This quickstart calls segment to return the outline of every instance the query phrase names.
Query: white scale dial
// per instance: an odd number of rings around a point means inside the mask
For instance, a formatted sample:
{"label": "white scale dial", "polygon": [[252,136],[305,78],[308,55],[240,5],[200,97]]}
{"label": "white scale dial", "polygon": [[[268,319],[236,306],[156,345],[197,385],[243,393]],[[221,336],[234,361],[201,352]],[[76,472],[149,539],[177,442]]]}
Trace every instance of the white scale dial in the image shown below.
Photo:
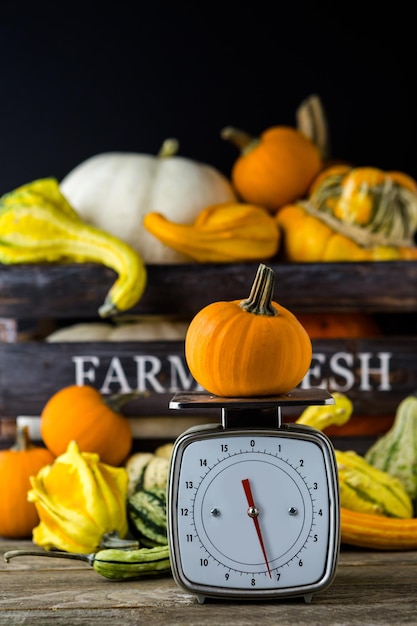
{"label": "white scale dial", "polygon": [[168,500],[168,526],[174,578],[180,585],[197,593],[201,602],[207,596],[272,597],[302,595],[308,602],[312,593],[328,585],[334,574],[339,544],[337,474],[331,444],[323,434],[308,428],[291,425],[275,429],[228,429],[212,425],[207,427],[191,429],[182,435],[175,444],[171,467]]}

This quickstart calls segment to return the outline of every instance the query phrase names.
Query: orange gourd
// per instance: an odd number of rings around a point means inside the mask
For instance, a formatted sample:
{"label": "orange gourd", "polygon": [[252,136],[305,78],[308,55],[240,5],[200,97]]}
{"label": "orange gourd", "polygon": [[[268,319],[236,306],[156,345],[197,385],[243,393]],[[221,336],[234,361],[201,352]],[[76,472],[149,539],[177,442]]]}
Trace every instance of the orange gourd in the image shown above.
{"label": "orange gourd", "polygon": [[221,136],[236,145],[241,151],[233,166],[231,176],[232,182],[236,190],[243,200],[249,203],[260,205],[271,211],[276,211],[281,207],[304,197],[313,181],[322,168],[322,159],[319,149],[310,139],[297,129],[285,126],[276,126],[268,129],[256,139],[247,133],[232,127],[227,127],[222,130]]}
{"label": "orange gourd", "polygon": [[39,517],[35,505],[28,501],[27,495],[30,488],[30,477],[37,474],[41,468],[53,462],[54,458],[50,451],[45,448],[31,443],[27,426],[21,427],[17,427],[15,445],[9,449],[0,451],[0,535],[7,538],[20,539],[30,537],[33,529],[39,522]]}
{"label": "orange gourd", "polygon": [[260,264],[248,299],[212,303],[202,309],[192,320],[187,331],[185,341],[185,355],[189,369],[195,380],[209,392],[219,396],[235,397],[264,396],[287,393],[301,382],[311,363],[312,353],[311,341],[305,329],[292,313],[272,300],[274,277],[273,271],[264,265]]}
{"label": "orange gourd", "polygon": [[60,390],[49,399],[42,411],[40,424],[42,439],[50,451],[57,457],[65,452],[70,442],[75,440],[82,452],[93,452],[98,454],[102,463],[118,466],[126,459],[132,447],[133,439],[131,428],[128,419],[105,402],[99,391],[88,385],[83,386],[71,385]]}
{"label": "orange gourd", "polygon": [[342,507],[341,510],[341,543],[360,547],[381,550],[413,550],[417,549],[417,518],[403,519],[395,518],[353,511]]}

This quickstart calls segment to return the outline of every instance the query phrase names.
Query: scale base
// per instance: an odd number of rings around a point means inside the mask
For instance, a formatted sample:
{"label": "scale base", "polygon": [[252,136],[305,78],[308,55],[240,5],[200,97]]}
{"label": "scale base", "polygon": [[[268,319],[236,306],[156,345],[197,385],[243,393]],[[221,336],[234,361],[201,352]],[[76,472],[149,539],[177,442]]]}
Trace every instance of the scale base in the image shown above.
{"label": "scale base", "polygon": [[[293,598],[294,599],[298,598],[303,599],[306,604],[310,604],[312,600],[313,596],[313,593],[309,593],[311,594],[307,594],[298,596],[288,596]],[[198,604],[203,604],[208,600],[215,600],[216,598],[217,597],[213,597],[197,594],[197,598]],[[252,599],[245,597],[245,601],[253,602],[255,600],[259,601],[259,598],[254,598]],[[268,600],[273,601],[277,599],[275,598],[273,598]],[[282,597],[278,599],[283,599]]]}

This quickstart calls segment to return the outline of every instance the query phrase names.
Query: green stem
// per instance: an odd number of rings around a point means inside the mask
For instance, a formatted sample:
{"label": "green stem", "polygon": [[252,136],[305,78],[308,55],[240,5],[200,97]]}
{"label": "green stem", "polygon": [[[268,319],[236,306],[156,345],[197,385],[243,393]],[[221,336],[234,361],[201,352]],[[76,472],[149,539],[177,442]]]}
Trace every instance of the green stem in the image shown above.
{"label": "green stem", "polygon": [[246,132],[241,130],[234,127],[229,126],[224,128],[221,132],[221,138],[229,141],[235,145],[240,151],[242,155],[243,155],[253,150],[260,142],[259,138],[255,138]]}
{"label": "green stem", "polygon": [[164,141],[157,155],[158,158],[168,158],[176,155],[178,151],[179,145],[177,139],[173,138],[169,138]]}
{"label": "green stem", "polygon": [[17,451],[24,451],[29,450],[34,447],[31,443],[29,435],[29,430],[28,426],[17,426],[16,431],[16,438],[15,443],[10,450]]}
{"label": "green stem", "polygon": [[251,290],[249,297],[246,299],[241,301],[239,305],[245,311],[256,315],[275,316],[279,313],[277,311],[272,305],[272,300],[274,285],[274,273],[272,269],[261,263],[258,268]]}
{"label": "green stem", "polygon": [[95,555],[94,553],[90,554],[73,553],[56,551],[50,551],[18,550],[12,550],[4,553],[4,558],[7,563],[14,557],[24,556],[47,557],[58,558],[62,558],[83,561],[88,563],[89,565],[93,566]]}
{"label": "green stem", "polygon": [[138,392],[124,393],[117,393],[107,397],[103,398],[104,403],[112,410],[119,414],[124,405],[130,401],[140,398],[144,398],[150,395],[148,391]]}

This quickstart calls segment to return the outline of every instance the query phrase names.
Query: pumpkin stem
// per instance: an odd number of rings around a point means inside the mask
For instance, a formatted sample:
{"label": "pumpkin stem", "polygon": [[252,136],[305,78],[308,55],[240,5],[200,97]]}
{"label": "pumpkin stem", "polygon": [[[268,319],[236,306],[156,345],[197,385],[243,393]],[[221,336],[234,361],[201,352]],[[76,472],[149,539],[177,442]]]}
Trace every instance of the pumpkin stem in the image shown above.
{"label": "pumpkin stem", "polygon": [[259,144],[259,139],[252,136],[248,133],[234,127],[229,126],[224,128],[221,132],[221,138],[229,141],[235,145],[241,151],[242,155],[248,153]]}
{"label": "pumpkin stem", "polygon": [[275,316],[278,314],[276,309],[272,305],[272,299],[274,284],[274,273],[272,269],[261,263],[258,268],[251,290],[250,294],[248,298],[240,302],[239,306],[247,312],[252,313],[256,315]]}
{"label": "pumpkin stem", "polygon": [[179,144],[178,140],[174,138],[169,138],[164,141],[157,155],[158,158],[166,158],[174,156],[178,152]]}
{"label": "pumpkin stem", "polygon": [[23,426],[17,426],[16,433],[16,437],[15,444],[11,448],[11,450],[16,451],[24,451],[33,448],[29,435],[29,429],[27,425]]}
{"label": "pumpkin stem", "polygon": [[128,402],[142,397],[148,397],[150,392],[146,391],[141,392],[137,391],[138,392],[124,393],[117,393],[107,397],[103,399],[104,403],[112,410],[117,413],[119,413],[124,405]]}

